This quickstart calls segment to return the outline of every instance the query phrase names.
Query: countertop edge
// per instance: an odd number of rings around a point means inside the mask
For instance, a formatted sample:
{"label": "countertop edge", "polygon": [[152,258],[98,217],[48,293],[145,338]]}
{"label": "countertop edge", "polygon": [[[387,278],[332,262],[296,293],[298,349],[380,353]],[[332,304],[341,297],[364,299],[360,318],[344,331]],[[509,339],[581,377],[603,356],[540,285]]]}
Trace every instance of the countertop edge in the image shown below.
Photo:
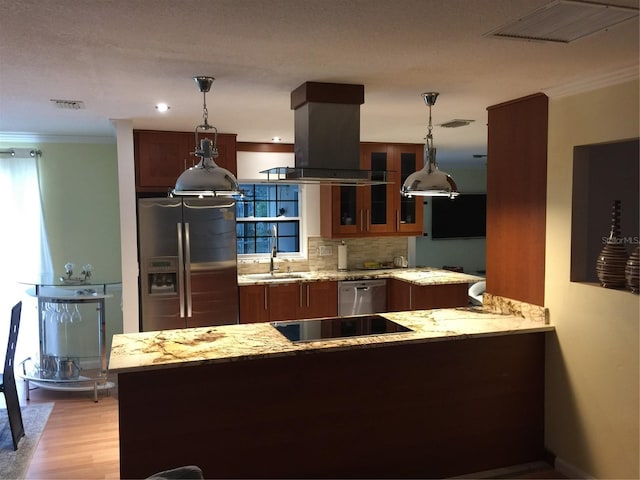
{"label": "countertop edge", "polygon": [[289,272],[293,274],[300,274],[302,278],[278,278],[278,273],[275,274],[274,279],[266,278],[255,278],[255,275],[263,276],[268,274],[238,274],[238,286],[310,282],[323,281],[346,281],[376,279],[387,279],[391,278],[408,282],[419,286],[440,284],[473,283],[486,279],[480,276],[426,267],[424,268],[402,268],[367,270],[330,271]]}
{"label": "countertop edge", "polygon": [[[484,311],[469,311],[453,309],[441,309],[411,312],[396,312],[382,315],[413,327],[416,331],[389,335],[375,335],[327,340],[316,342],[292,343],[285,339],[267,323],[245,325],[245,337],[241,329],[233,331],[224,329],[239,327],[233,326],[192,329],[188,331],[150,332],[143,334],[121,334],[115,336],[112,352],[116,351],[116,365],[110,364],[109,372],[118,374],[186,367],[289,356],[316,354],[343,350],[460,340],[496,336],[552,332],[556,328],[544,322],[529,320],[521,317]],[[162,357],[144,362],[142,357],[155,347],[162,353],[173,343],[189,351],[189,343],[180,340],[183,336],[216,335],[226,331],[237,335],[229,340],[238,353],[230,352],[196,356],[192,359]],[[117,355],[122,359],[129,354],[144,364],[118,366]],[[127,341],[138,341],[140,345],[131,347],[131,352],[123,355],[123,351],[128,351]],[[256,353],[246,353],[253,348],[252,342],[257,340]],[[206,343],[206,339],[195,342],[196,346]],[[484,315],[488,318],[484,324],[479,323]],[[163,341],[174,335],[176,340]]]}

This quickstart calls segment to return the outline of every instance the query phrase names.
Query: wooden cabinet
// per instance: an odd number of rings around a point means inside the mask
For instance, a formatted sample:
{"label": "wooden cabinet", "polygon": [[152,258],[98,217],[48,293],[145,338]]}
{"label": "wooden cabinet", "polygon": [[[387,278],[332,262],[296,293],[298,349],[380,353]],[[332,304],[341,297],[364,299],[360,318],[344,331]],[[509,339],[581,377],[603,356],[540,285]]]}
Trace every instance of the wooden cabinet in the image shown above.
{"label": "wooden cabinet", "polygon": [[[120,467],[120,478],[142,478],[173,465],[196,464],[212,478],[446,478],[544,458],[545,333],[529,333],[418,343],[384,343],[380,348],[364,345],[335,349],[312,349],[302,355],[268,355],[237,358],[227,362],[190,362],[159,369],[133,369],[118,372]],[[189,441],[167,441],[168,432],[188,432]]]}
{"label": "wooden cabinet", "polygon": [[540,306],[544,306],[545,271],[547,158],[548,98],[543,94],[537,94],[494,106],[488,108],[488,149],[487,184],[486,250],[487,292],[496,295]]}
{"label": "wooden cabinet", "polygon": [[[134,153],[136,184],[136,191],[141,192],[166,192],[174,187],[177,179],[182,172],[199,161],[198,157],[192,155],[196,146],[195,134],[191,132],[181,132],[134,130]],[[235,175],[237,170],[236,149],[236,134],[218,134],[217,143],[219,155],[214,161],[219,166],[227,169]],[[198,140],[207,137],[212,138],[213,133],[204,132],[198,134]]]}
{"label": "wooden cabinet", "polygon": [[[405,178],[422,166],[423,146],[418,144],[400,144],[362,143],[361,148],[361,168],[374,171],[388,171],[388,184],[361,186],[321,186],[321,235],[326,238],[338,238],[372,236],[401,235],[407,236],[422,235],[423,229],[422,201],[418,198],[401,197],[400,188]],[[372,180],[378,180],[374,174]]]}
{"label": "wooden cabinet", "polygon": [[300,288],[299,293],[300,294],[297,311],[298,318],[313,318],[337,316],[337,307],[338,309],[337,294],[338,290],[336,281],[322,281],[320,282],[305,282],[298,284]]}
{"label": "wooden cabinet", "polygon": [[324,317],[337,315],[337,281],[322,281],[320,282],[279,283],[240,286],[239,290],[240,308],[240,323],[251,323]]}
{"label": "wooden cabinet", "polygon": [[256,323],[269,321],[268,298],[268,289],[267,285],[246,285],[244,286],[239,286],[239,311],[240,323]]}
{"label": "wooden cabinet", "polygon": [[464,283],[452,284],[430,285],[421,286],[412,284],[401,280],[393,279],[387,279],[387,311],[400,311],[417,310],[439,308],[450,308],[468,306],[468,285]]}

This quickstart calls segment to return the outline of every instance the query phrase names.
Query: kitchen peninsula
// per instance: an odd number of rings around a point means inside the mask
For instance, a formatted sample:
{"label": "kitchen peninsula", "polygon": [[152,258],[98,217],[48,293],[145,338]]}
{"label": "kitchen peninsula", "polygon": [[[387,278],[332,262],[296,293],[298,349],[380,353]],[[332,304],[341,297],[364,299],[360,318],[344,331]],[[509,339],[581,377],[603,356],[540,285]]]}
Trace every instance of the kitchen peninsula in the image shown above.
{"label": "kitchen peninsula", "polygon": [[322,478],[439,477],[455,475],[541,459],[543,453],[544,333],[552,330],[545,309],[487,295],[484,307],[397,312],[381,315],[410,331],[293,343],[269,323],[263,323],[114,335],[109,370],[118,374],[121,478],[142,478],[161,470],[187,464],[199,465],[207,478]]}

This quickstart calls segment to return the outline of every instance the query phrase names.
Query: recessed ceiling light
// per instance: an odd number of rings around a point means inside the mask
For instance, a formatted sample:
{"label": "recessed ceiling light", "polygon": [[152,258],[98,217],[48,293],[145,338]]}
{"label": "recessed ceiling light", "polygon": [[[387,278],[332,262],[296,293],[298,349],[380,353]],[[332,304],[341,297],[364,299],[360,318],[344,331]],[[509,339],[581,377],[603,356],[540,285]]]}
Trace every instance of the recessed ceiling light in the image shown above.
{"label": "recessed ceiling light", "polygon": [[158,103],[155,107],[157,111],[163,113],[168,111],[170,108],[170,106],[165,103]]}

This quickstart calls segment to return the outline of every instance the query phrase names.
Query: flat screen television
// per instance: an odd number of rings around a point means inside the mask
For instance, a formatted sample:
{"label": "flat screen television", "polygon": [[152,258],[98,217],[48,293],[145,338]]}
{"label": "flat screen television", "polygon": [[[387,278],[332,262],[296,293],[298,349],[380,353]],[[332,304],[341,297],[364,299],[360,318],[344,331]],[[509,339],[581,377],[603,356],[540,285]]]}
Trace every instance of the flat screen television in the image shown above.
{"label": "flat screen television", "polygon": [[447,197],[431,197],[430,201],[432,209],[431,222],[431,234],[433,239],[468,238],[486,237],[486,194],[461,194],[453,200]]}

